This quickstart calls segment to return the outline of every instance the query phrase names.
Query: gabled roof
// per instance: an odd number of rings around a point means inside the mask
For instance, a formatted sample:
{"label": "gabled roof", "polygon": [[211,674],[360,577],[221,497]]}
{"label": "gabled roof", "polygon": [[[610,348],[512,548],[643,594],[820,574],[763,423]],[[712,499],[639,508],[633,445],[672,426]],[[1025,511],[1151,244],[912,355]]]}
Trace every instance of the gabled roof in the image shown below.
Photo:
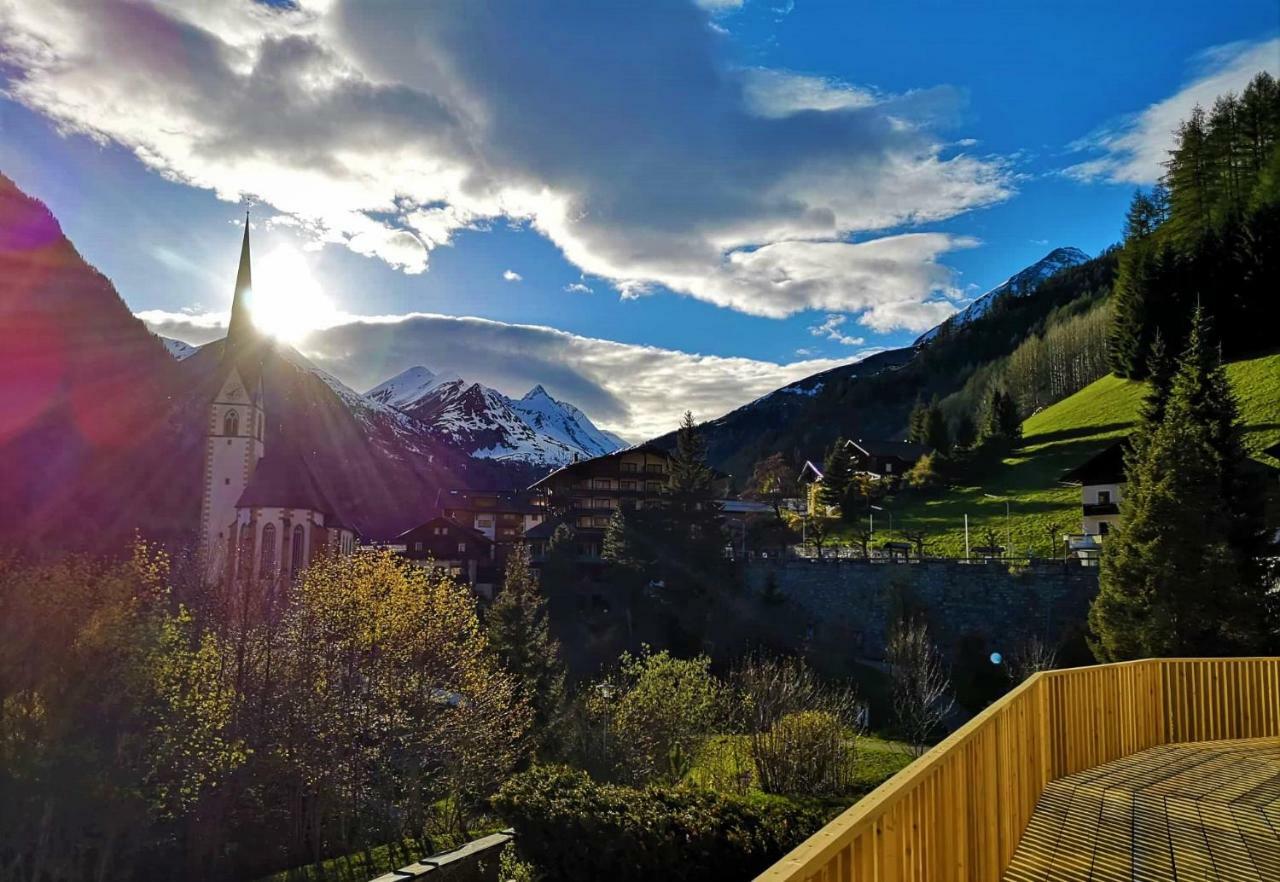
{"label": "gabled roof", "polygon": [[237,501],[237,508],[272,507],[305,509],[323,513],[333,519],[328,526],[338,526],[335,509],[318,485],[310,469],[298,454],[268,454],[259,461],[248,484]]}
{"label": "gabled roof", "polygon": [[642,442],[642,443],[614,451],[592,458],[574,461],[554,470],[533,483],[528,489],[532,490],[544,484],[553,477],[588,464],[619,457],[627,454],[638,453],[644,453],[662,456],[669,459],[674,456],[674,451],[651,442]]}
{"label": "gabled roof", "polygon": [[[526,491],[487,491],[456,489],[442,492],[439,497],[440,508],[453,508],[525,513],[531,514],[543,511],[534,505]],[[475,497],[497,498],[499,504],[491,506],[479,506],[475,504]]]}
{"label": "gabled roof", "polygon": [[481,542],[487,545],[492,545],[493,541],[484,534],[443,515],[437,515],[398,535],[395,539],[403,539],[420,530],[436,525],[442,524],[456,530],[458,535],[467,539]]}
{"label": "gabled roof", "polygon": [[1113,443],[1060,477],[1058,482],[1079,485],[1113,484],[1125,482],[1124,462],[1129,446],[1128,439],[1121,439]]}
{"label": "gabled roof", "polygon": [[867,455],[881,457],[892,456],[907,461],[917,460],[931,451],[926,445],[907,441],[889,441],[857,439],[848,441],[847,445],[856,447]]}
{"label": "gabled roof", "polygon": [[806,476],[810,476],[807,479],[810,482],[823,481],[824,475],[822,469],[811,460],[806,460],[798,476],[798,480],[802,481],[806,481]]}

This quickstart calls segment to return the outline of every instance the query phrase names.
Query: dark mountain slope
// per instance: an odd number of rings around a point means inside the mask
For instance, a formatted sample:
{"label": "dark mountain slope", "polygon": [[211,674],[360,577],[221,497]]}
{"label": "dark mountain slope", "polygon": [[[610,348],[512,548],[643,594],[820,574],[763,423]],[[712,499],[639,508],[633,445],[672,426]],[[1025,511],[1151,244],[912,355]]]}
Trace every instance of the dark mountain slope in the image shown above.
{"label": "dark mountain slope", "polygon": [[108,280],[85,262],[64,235],[58,223],[42,204],[24,194],[7,178],[0,176],[0,542],[37,548],[45,542],[91,548],[120,541],[137,528],[158,529],[171,514],[174,500],[162,456],[175,439],[168,412],[178,383],[177,367],[160,342],[131,314]]}
{"label": "dark mountain slope", "polygon": [[[1099,257],[1065,269],[1041,281],[1032,294],[994,298],[980,316],[965,324],[943,323],[930,339],[914,347],[888,351],[793,383],[703,426],[711,465],[736,476],[739,487],[759,458],[780,451],[796,462],[820,456],[837,436],[883,440],[904,438],[910,410],[917,397],[946,396],[962,388],[966,380],[982,366],[1009,354],[1027,337],[1043,330],[1046,319],[1056,308],[1083,299],[1099,299],[1109,291],[1116,267],[1115,252],[1107,252]],[[657,442],[673,445],[674,435],[665,435]]]}

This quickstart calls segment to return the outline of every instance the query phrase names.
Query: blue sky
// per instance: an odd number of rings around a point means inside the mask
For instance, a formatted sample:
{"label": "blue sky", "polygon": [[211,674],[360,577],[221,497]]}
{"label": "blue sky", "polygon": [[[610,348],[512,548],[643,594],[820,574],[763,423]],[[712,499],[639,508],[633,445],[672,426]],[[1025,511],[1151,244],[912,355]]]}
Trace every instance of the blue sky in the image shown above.
{"label": "blue sky", "polygon": [[231,293],[244,193],[254,193],[255,259],[281,293],[273,323],[315,361],[360,390],[414,363],[457,372],[516,395],[538,382],[633,439],[669,423],[685,405],[708,418],[791,380],[876,349],[905,344],[950,311],[1060,244],[1095,253],[1115,241],[1132,189],[1151,180],[1172,124],[1194,103],[1280,64],[1280,8],[1269,2],[1168,3],[963,3],[711,2],[712,10],[655,1],[644,14],[606,4],[527,3],[480,18],[458,3],[411,15],[334,0],[308,0],[282,13],[246,2],[78,5],[62,18],[24,10],[0,12],[6,98],[0,98],[0,170],[51,207],[78,248],[158,330],[199,343],[216,336]]}

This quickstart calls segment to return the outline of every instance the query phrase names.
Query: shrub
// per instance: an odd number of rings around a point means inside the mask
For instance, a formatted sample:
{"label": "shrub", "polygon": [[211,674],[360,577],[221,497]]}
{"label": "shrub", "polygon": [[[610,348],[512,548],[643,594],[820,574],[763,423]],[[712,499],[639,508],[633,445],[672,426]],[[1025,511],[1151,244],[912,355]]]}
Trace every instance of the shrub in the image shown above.
{"label": "shrub", "polygon": [[753,740],[753,753],[761,787],[770,792],[790,794],[831,795],[846,793],[851,789],[856,773],[855,735],[834,714],[824,711],[810,710],[788,714],[777,721],[768,731]]}
{"label": "shrub", "polygon": [[494,799],[495,809],[516,829],[519,854],[549,878],[571,882],[672,880],[751,879],[822,825],[823,814],[776,798],[750,800],[689,788],[634,788],[593,782],[585,773],[565,767],[537,766],[508,780]]}

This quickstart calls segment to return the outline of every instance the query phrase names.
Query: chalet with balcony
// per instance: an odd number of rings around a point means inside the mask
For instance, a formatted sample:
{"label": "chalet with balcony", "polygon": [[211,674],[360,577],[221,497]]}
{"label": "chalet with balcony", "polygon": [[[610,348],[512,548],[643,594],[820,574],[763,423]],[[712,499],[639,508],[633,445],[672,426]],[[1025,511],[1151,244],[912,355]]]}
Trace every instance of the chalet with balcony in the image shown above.
{"label": "chalet with balcony", "polygon": [[444,517],[476,530],[498,546],[498,557],[504,557],[505,547],[522,541],[527,531],[541,523],[545,517],[545,509],[535,504],[534,495],[528,492],[502,491],[451,490],[441,494],[439,507]]}
{"label": "chalet with balcony", "polygon": [[1129,447],[1127,440],[1121,440],[1114,443],[1062,476],[1059,482],[1081,486],[1082,496],[1082,539],[1089,544],[1096,545],[1111,531],[1120,519],[1119,507],[1125,482],[1124,460]]}
{"label": "chalet with balcony", "polygon": [[440,514],[398,536],[389,545],[400,555],[418,565],[443,569],[470,586],[483,598],[492,599],[500,579],[500,569],[495,552],[495,542],[481,532]]}
{"label": "chalet with balcony", "polygon": [[673,456],[671,451],[653,444],[646,443],[590,459],[573,462],[554,471],[531,486],[530,491],[536,494],[536,503],[552,522],[568,524],[578,537],[583,557],[598,557],[604,533],[614,512],[621,509],[639,509],[655,504],[667,485]]}
{"label": "chalet with balcony", "polygon": [[905,441],[871,441],[858,439],[848,441],[847,446],[853,458],[853,470],[878,478],[899,477],[907,472],[924,456],[929,452],[929,448],[922,444]]}

